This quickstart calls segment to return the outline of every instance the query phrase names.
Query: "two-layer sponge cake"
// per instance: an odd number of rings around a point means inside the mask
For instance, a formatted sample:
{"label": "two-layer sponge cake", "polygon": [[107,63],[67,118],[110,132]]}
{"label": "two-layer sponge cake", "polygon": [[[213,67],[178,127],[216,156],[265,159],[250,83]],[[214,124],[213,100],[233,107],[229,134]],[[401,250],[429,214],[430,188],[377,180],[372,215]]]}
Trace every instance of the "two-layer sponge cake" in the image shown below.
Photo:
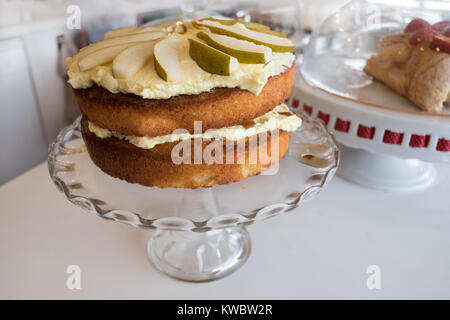
{"label": "two-layer sponge cake", "polygon": [[253,23],[209,18],[191,22],[181,22],[169,27],[120,28],[106,33],[104,40],[86,47],[67,61],[69,79],[82,114],[82,132],[90,157],[99,168],[111,176],[147,186],[185,188],[208,187],[217,184],[236,182],[259,173],[280,160],[287,153],[291,132],[301,126],[301,120],[282,103],[291,95],[294,77],[294,45],[284,36],[263,25]]}

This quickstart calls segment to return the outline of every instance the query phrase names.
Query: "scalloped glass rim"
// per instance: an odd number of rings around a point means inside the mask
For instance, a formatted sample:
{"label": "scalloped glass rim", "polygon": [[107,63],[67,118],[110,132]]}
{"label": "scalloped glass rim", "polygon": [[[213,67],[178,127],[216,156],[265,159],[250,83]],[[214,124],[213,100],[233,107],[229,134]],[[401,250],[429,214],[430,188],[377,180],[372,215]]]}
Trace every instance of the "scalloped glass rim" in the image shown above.
{"label": "scalloped glass rim", "polygon": [[[104,173],[93,164],[88,155],[81,136],[80,127],[81,116],[72,124],[63,129],[49,148],[48,167],[51,178],[59,190],[74,204],[105,219],[112,220],[143,228],[205,232],[215,229],[251,224],[255,221],[262,220],[292,210],[321,191],[334,175],[339,163],[339,151],[333,136],[327,132],[320,120],[314,120],[302,112],[297,112],[304,122],[301,128],[292,134],[290,150],[285,158],[281,161],[279,173],[270,177],[262,175],[246,179],[240,182],[226,185],[192,190],[188,189],[164,189],[144,187],[116,179]],[[269,201],[273,198],[281,201]]]}

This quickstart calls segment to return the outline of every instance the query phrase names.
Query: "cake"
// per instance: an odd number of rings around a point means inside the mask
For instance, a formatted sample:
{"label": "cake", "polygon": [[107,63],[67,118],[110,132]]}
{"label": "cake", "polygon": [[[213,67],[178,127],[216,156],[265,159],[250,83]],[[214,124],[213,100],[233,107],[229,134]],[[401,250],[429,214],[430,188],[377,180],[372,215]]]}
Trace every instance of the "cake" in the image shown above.
{"label": "cake", "polygon": [[389,35],[379,42],[376,55],[368,59],[364,70],[371,76],[385,84],[398,93],[406,97],[426,112],[441,112],[444,106],[450,104],[450,21],[442,21],[432,25],[423,19],[413,19],[406,27],[403,32]]}
{"label": "cake", "polygon": [[69,80],[82,115],[82,135],[91,159],[104,172],[114,177],[146,186],[165,188],[196,188],[236,182],[258,174],[275,164],[287,153],[291,134],[301,126],[301,119],[291,112],[284,103],[291,94],[294,78],[294,45],[285,36],[261,24],[212,18],[189,22],[180,22],[168,27],[138,27],[122,28],[106,32],[104,40],[88,46],[66,61]]}

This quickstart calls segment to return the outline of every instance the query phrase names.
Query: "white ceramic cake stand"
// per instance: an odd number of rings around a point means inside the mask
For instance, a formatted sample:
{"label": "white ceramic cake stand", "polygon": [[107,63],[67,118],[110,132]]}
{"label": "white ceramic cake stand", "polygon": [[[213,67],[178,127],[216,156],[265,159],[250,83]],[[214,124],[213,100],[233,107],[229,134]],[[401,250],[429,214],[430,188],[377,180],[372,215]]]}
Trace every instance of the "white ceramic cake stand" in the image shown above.
{"label": "white ceramic cake stand", "polygon": [[394,191],[416,191],[431,186],[437,174],[432,162],[450,162],[450,106],[439,114],[426,113],[406,99],[379,82],[375,81],[363,71],[367,58],[374,54],[379,40],[390,34],[401,31],[412,18],[421,17],[433,23],[441,19],[434,14],[429,16],[426,10],[419,12],[415,9],[402,6],[377,4],[372,1],[358,0],[349,3],[335,12],[315,30],[303,55],[299,57],[298,71],[293,95],[290,101],[291,108],[301,110],[308,113],[315,118],[321,119],[342,146],[342,160],[338,173],[342,177],[359,184],[378,189]]}
{"label": "white ceramic cake stand", "polygon": [[[369,104],[353,99],[340,96],[311,85],[300,75],[290,103],[292,107],[301,108],[323,121],[334,134],[337,141],[341,144],[342,160],[338,174],[347,179],[362,185],[385,190],[409,191],[420,190],[427,187],[433,183],[436,173],[432,162],[450,162],[450,114],[429,114],[414,110],[415,106],[411,106],[412,110],[401,108],[409,103],[405,99],[397,95],[381,84],[373,84],[364,89],[360,89],[361,94],[373,95],[373,99],[378,100],[380,104]],[[387,108],[388,101],[397,101],[396,108]]]}
{"label": "white ceramic cake stand", "polygon": [[338,165],[339,153],[333,138],[319,121],[311,120],[307,115],[300,113],[304,120],[303,125],[292,134],[289,152],[281,162],[277,170],[273,167],[260,175],[233,184],[197,189],[167,189],[151,188],[125,182],[105,174],[92,163],[86,151],[80,132],[80,119],[61,131],[56,140],[50,147],[48,160],[49,174],[59,190],[63,192],[69,201],[78,206],[105,219],[118,221],[138,227],[156,230],[148,243],[148,255],[152,263],[161,271],[175,278],[190,281],[203,281],[216,279],[229,274],[241,266],[249,257],[251,246],[250,238],[245,226],[292,210],[321,191],[334,175]]}

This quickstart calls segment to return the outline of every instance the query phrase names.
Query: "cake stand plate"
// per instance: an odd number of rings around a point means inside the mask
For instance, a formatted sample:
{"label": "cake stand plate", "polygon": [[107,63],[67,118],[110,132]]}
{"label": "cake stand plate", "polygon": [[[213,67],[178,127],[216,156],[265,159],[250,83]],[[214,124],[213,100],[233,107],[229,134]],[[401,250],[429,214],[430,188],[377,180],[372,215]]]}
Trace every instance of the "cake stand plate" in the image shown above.
{"label": "cake stand plate", "polygon": [[333,137],[329,134],[321,122],[312,119],[304,113],[298,112],[304,121],[300,129],[292,133],[290,150],[278,165],[273,166],[259,175],[236,183],[208,188],[190,189],[169,189],[151,188],[125,182],[107,175],[94,165],[87,154],[80,130],[80,119],[61,131],[56,140],[50,147],[48,161],[49,173],[54,183],[70,202],[105,219],[124,223],[143,228],[155,230],[148,243],[148,256],[157,269],[173,277],[188,281],[204,281],[216,279],[229,274],[241,266],[247,259],[251,250],[251,239],[244,226],[293,210],[305,201],[312,198],[320,192],[335,174],[339,160],[339,152]]}

